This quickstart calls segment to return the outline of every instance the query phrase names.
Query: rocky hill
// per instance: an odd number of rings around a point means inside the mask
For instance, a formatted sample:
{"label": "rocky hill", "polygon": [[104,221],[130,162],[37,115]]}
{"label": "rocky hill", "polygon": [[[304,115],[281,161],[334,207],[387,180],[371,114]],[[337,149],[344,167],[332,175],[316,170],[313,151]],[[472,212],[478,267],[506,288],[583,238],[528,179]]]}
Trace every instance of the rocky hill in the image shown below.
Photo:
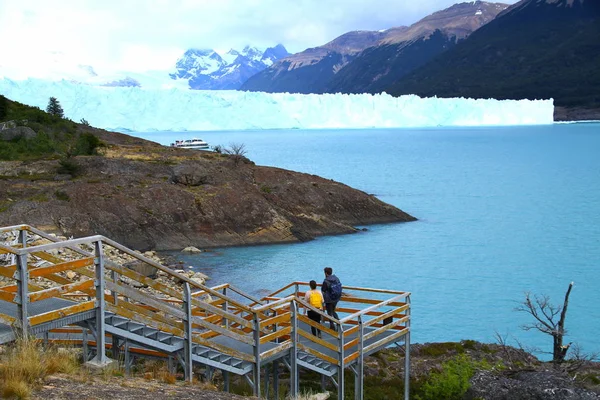
{"label": "rocky hill", "polygon": [[376,92],[386,87],[395,80],[455,45],[457,41],[467,36],[479,27],[492,20],[498,13],[506,8],[506,4],[477,1],[455,5],[433,14],[408,27],[404,26],[392,28],[384,31],[357,31],[347,33],[322,46],[312,48],[285,58],[252,77],[242,85],[241,90],[276,92],[319,93],[328,92]]}
{"label": "rocky hill", "polygon": [[[100,130],[54,117],[52,127],[32,120],[48,114],[10,101],[9,108],[19,107],[33,110],[28,121],[17,121],[22,127],[13,128],[13,124],[1,124],[5,129],[0,132],[8,141],[0,141],[0,153],[6,161],[0,161],[0,227],[24,223],[67,236],[104,235],[135,249],[180,249],[190,245],[205,247],[303,241],[322,235],[357,232],[354,226],[377,223],[411,221],[415,218],[367,194],[331,180],[276,168],[262,167],[241,156],[172,148],[124,135]],[[94,152],[74,151],[89,142],[98,137],[106,147],[99,147],[100,155],[86,155]],[[13,129],[25,129],[28,134],[15,138]],[[57,144],[73,141],[67,149]],[[45,145],[49,152],[42,154],[38,149]]]}
{"label": "rocky hill", "polygon": [[[505,11],[494,20],[478,30],[452,49],[390,86],[388,92],[395,95],[414,94],[425,96],[513,99],[542,99],[553,98],[558,111],[566,115],[563,108],[579,110],[577,119],[594,117],[594,113],[580,109],[600,108],[600,75],[597,70],[600,63],[600,2],[593,0],[523,0]],[[596,117],[600,116],[600,112],[595,112]]]}
{"label": "rocky hill", "polygon": [[190,89],[207,90],[237,90],[250,77],[270,66],[276,61],[289,55],[284,46],[280,44],[262,51],[254,47],[247,46],[241,51],[230,49],[227,53],[220,54],[216,51],[211,49],[188,49],[176,64],[176,72],[170,75],[172,79],[183,79],[188,80]]}

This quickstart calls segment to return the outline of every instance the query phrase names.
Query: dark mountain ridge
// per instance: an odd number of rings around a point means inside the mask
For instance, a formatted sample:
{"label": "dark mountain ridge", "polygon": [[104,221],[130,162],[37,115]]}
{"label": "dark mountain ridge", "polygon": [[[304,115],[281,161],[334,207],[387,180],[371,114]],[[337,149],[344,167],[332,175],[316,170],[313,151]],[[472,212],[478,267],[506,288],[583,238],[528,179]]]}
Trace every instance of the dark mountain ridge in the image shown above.
{"label": "dark mountain ridge", "polygon": [[426,65],[389,86],[388,92],[394,95],[411,94],[426,96],[514,99],[544,99],[553,98],[557,107],[600,107],[600,2],[593,0],[524,0],[507,9],[494,20],[478,30],[451,50],[437,57]]}

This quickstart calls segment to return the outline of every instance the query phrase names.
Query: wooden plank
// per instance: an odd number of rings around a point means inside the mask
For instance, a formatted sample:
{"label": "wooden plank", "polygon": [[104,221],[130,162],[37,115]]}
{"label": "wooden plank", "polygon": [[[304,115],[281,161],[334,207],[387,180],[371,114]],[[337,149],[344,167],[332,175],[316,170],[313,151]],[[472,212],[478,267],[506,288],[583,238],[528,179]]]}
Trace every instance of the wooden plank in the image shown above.
{"label": "wooden plank", "polygon": [[265,327],[285,322],[289,322],[291,319],[291,314],[292,313],[288,312],[287,313],[281,314],[274,317],[270,318],[264,320],[259,323],[259,326],[261,330]]}
{"label": "wooden plank", "polygon": [[15,264],[11,264],[11,265],[0,267],[0,276],[11,279],[14,279],[15,272],[16,270],[16,266]]}
{"label": "wooden plank", "polygon": [[143,304],[149,305],[169,315],[174,316],[179,319],[182,319],[186,316],[182,309],[173,306],[163,302],[156,298],[146,293],[134,289],[130,287],[115,283],[109,280],[105,281],[106,289],[110,290]]}
{"label": "wooden plank", "polygon": [[354,297],[346,296],[342,296],[339,302],[361,303],[365,304],[380,305],[385,305],[397,307],[403,306],[408,303],[395,301],[393,302],[389,302],[382,300],[363,298]]}
{"label": "wooden plank", "polygon": [[290,349],[293,345],[292,340],[288,340],[283,343],[279,344],[279,345],[260,354],[260,359],[262,360],[267,359],[275,355],[286,351]]}
{"label": "wooden plank", "polygon": [[71,284],[47,289],[30,293],[29,294],[29,301],[34,302],[54,297],[60,296],[64,294],[69,292],[82,291],[88,289],[94,288],[94,280],[87,280],[82,282],[78,282]]}
{"label": "wooden plank", "polygon": [[75,327],[65,327],[61,328],[55,328],[50,330],[51,333],[56,333],[61,334],[59,333],[70,334],[80,334],[83,332],[83,328]]}
{"label": "wooden plank", "polygon": [[13,317],[5,314],[0,313],[0,322],[8,325],[12,325],[16,319],[16,318]]}
{"label": "wooden plank", "polygon": [[330,363],[334,365],[339,365],[339,360],[335,358],[329,356],[325,354],[311,348],[301,343],[298,343],[297,345],[299,349],[300,349],[314,356]]}
{"label": "wooden plank", "polygon": [[345,351],[353,347],[358,345],[359,343],[359,338],[355,338],[351,340],[344,344],[344,351]]}
{"label": "wooden plank", "polygon": [[[399,295],[389,299],[381,301],[382,300],[375,300],[361,299],[363,300],[367,300],[370,302],[375,301],[375,303],[371,303],[373,305],[354,314],[352,314],[341,319],[342,324],[346,321],[351,320],[356,318],[360,315],[370,311],[373,311],[377,309],[382,307],[387,306],[401,307],[409,304],[405,302],[398,302],[398,300],[404,296]],[[349,301],[354,301],[353,299]]]}
{"label": "wooden plank", "polygon": [[[171,276],[173,276],[184,282],[189,283],[192,288],[198,288],[207,291],[211,296],[219,298],[226,298],[230,304],[235,306],[252,314],[252,310],[244,304],[231,298],[226,297],[222,293],[215,291],[208,287],[200,284],[181,274],[177,273],[145,256],[137,253],[106,237],[101,237],[103,243],[126,253],[166,273]],[[197,299],[193,299],[194,302]]]}
{"label": "wooden plank", "polygon": [[[356,323],[354,327],[348,328],[344,330],[344,337],[347,337],[357,333],[359,329],[358,322],[354,321],[350,321]],[[348,322],[345,323],[348,324]],[[351,325],[353,324],[351,323],[350,323]]]}
{"label": "wooden plank", "polygon": [[93,256],[88,258],[80,259],[76,260],[63,262],[58,264],[42,267],[34,268],[29,271],[30,277],[43,277],[48,274],[52,274],[62,272],[69,270],[76,270],[85,267],[89,266],[94,265],[94,260]]}
{"label": "wooden plank", "polygon": [[372,350],[378,349],[383,347],[389,343],[396,340],[398,338],[405,335],[407,333],[408,333],[409,328],[404,329],[384,338],[376,342],[364,347],[364,352],[368,352]]}
{"label": "wooden plank", "polygon": [[344,358],[344,364],[347,364],[354,360],[358,358],[360,354],[358,351],[355,352],[349,355]]}
{"label": "wooden plank", "polygon": [[[164,294],[177,298],[182,298],[183,293],[169,286],[163,284],[150,278],[144,276],[128,268],[117,265],[108,265],[107,269],[115,271],[122,275],[146,285]],[[245,320],[219,308],[195,298],[192,298],[192,305],[203,310],[207,310],[213,313],[230,320],[235,321],[247,327],[251,328],[252,324]]]}
{"label": "wooden plank", "polygon": [[401,313],[405,311],[410,307],[407,303],[406,305],[382,314],[376,317],[364,322],[363,323],[364,326],[370,326],[382,321],[387,318],[393,318],[397,317],[399,318],[403,318],[407,315]]}
{"label": "wooden plank", "polygon": [[260,338],[260,344],[262,344],[267,343],[286,335],[290,334],[291,330],[291,327],[287,327],[266,335]]}
{"label": "wooden plank", "polygon": [[[362,310],[357,309],[342,307],[336,307],[336,311],[339,312],[347,314],[353,314],[358,312]],[[379,316],[385,313],[381,311],[369,311],[361,313],[361,315],[375,316]],[[399,314],[394,316],[394,318],[400,318],[404,316],[403,314]]]}
{"label": "wooden plank", "polygon": [[372,331],[364,335],[364,340],[367,340],[379,335],[402,324],[404,324],[408,321],[409,317],[406,317],[399,320],[393,321],[392,323],[384,325],[382,327]]}
{"label": "wooden plank", "polygon": [[106,305],[106,309],[111,312],[129,319],[134,322],[138,322],[161,331],[163,332],[172,334],[180,337],[184,337],[184,331],[168,323],[163,323],[156,320],[145,315],[136,312],[121,306],[121,302],[118,307],[108,303]]}
{"label": "wooden plank", "polygon": [[336,352],[339,352],[339,349],[337,345],[332,344],[327,341],[317,337],[313,335],[307,331],[302,330],[298,330],[299,335],[311,341],[329,349]]}
{"label": "wooden plank", "polygon": [[253,337],[248,336],[244,334],[240,334],[236,332],[232,329],[227,329],[215,324],[212,324],[207,322],[201,318],[192,316],[192,323],[202,327],[219,333],[224,336],[226,336],[241,342],[252,345],[255,343]]}
{"label": "wooden plank", "polygon": [[253,311],[257,312],[267,310],[275,309],[282,306],[289,306],[289,303],[295,299],[295,296],[292,295],[287,297],[276,300],[276,301],[259,306],[253,307]]}
{"label": "wooden plank", "polygon": [[14,292],[9,292],[0,290],[0,300],[2,300],[10,303],[14,303],[16,297],[16,293]]}
{"label": "wooden plank", "polygon": [[30,253],[34,256],[54,264],[58,264],[66,261],[60,258],[43,251],[39,251]]}
{"label": "wooden plank", "polygon": [[0,244],[0,254],[17,254],[17,253],[13,247]]}
{"label": "wooden plank", "polygon": [[43,323],[51,321],[71,315],[83,312],[94,309],[96,306],[96,300],[92,300],[87,302],[79,303],[72,306],[59,309],[48,312],[34,316],[29,317],[29,321],[31,326],[35,326]]}
{"label": "wooden plank", "polygon": [[119,302],[117,306],[114,307],[118,308],[125,309],[138,314],[139,315],[143,315],[158,322],[164,323],[174,327],[182,331],[183,333],[184,326],[183,321],[179,320],[160,314],[139,305],[128,302],[122,301],[124,302]]}
{"label": "wooden plank", "polygon": [[319,324],[304,315],[298,315],[297,318],[298,320],[303,322],[320,330],[336,338],[338,337],[338,333],[337,332],[330,329],[324,325]]}

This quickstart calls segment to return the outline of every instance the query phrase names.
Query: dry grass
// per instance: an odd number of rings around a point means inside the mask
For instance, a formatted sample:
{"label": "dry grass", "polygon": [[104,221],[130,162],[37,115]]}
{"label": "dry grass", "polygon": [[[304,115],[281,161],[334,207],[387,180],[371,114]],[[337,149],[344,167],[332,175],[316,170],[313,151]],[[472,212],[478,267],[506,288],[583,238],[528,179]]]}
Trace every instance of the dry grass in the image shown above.
{"label": "dry grass", "polygon": [[80,364],[76,354],[73,350],[54,347],[43,348],[39,341],[31,339],[20,339],[9,347],[0,359],[0,392],[4,398],[26,399],[30,397],[32,388],[41,383],[46,376],[56,373],[63,373],[72,374],[78,370]]}
{"label": "dry grass", "polygon": [[319,399],[329,398],[330,396],[327,394],[318,394],[311,392],[313,391],[309,391],[298,395],[299,396],[293,397],[288,397],[287,400],[313,400],[318,398]]}

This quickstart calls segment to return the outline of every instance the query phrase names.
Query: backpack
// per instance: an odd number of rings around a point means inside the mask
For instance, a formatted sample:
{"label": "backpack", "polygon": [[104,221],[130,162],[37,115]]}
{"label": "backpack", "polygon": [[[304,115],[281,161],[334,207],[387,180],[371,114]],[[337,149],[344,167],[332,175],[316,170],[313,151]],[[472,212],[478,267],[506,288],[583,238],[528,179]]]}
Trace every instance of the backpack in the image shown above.
{"label": "backpack", "polygon": [[328,284],[328,293],[330,300],[334,302],[338,301],[341,297],[342,293],[342,285],[339,279],[335,278],[337,279],[333,282],[329,281]]}
{"label": "backpack", "polygon": [[309,303],[314,307],[318,309],[322,309],[323,298],[321,292],[319,292],[315,290],[316,291],[311,291],[309,298]]}

